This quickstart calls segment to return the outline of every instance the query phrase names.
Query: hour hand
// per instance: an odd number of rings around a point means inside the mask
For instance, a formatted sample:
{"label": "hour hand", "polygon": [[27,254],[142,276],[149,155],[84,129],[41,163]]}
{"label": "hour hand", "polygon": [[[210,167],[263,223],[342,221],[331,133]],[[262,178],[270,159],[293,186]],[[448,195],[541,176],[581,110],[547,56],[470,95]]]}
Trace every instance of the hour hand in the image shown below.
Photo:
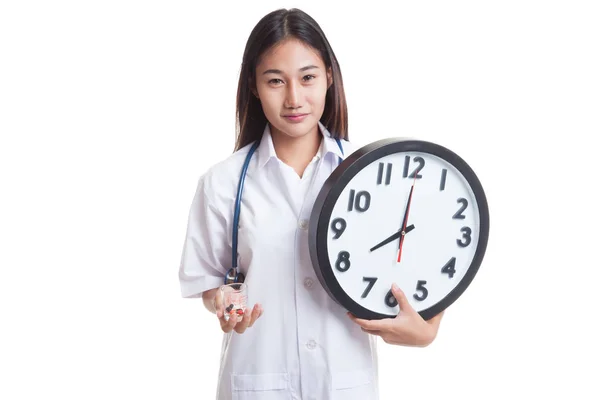
{"label": "hour hand", "polygon": [[399,230],[395,233],[381,242],[370,249],[370,253],[371,252],[393,241],[397,239],[404,234],[404,235],[408,233],[414,229],[414,225],[408,225],[404,231],[402,231],[402,229]]}

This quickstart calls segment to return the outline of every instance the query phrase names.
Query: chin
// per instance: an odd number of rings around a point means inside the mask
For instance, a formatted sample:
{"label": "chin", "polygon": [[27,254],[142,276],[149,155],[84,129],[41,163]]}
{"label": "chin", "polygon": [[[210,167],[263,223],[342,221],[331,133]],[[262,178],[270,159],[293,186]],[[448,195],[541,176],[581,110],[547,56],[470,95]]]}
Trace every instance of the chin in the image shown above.
{"label": "chin", "polygon": [[314,128],[319,125],[313,120],[308,121],[304,121],[300,123],[291,123],[284,120],[279,124],[280,126],[276,128],[287,136],[289,137],[296,138],[302,137],[310,133]]}

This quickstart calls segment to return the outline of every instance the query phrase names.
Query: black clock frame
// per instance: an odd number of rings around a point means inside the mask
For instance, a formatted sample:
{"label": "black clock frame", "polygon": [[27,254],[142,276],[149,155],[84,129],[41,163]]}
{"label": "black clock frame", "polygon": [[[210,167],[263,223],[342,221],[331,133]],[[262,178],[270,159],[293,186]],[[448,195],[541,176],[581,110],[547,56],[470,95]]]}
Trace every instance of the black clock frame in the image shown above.
{"label": "black clock frame", "polygon": [[360,148],[348,156],[332,173],[325,182],[316,199],[310,217],[308,234],[310,255],[314,270],[322,286],[332,299],[359,318],[374,319],[392,318],[395,316],[378,313],[368,309],[356,302],[342,289],[334,275],[332,266],[329,260],[327,245],[330,218],[337,199],[353,177],[365,167],[375,161],[390,154],[405,152],[420,152],[432,154],[452,164],[464,177],[473,190],[479,208],[480,234],[474,257],[465,275],[455,288],[439,302],[430,307],[419,312],[423,319],[428,320],[446,309],[460,297],[471,283],[479,269],[486,251],[489,233],[489,213],[487,200],[482,185],[471,167],[459,156],[452,151],[438,144],[421,140],[398,138],[390,138],[377,141]]}

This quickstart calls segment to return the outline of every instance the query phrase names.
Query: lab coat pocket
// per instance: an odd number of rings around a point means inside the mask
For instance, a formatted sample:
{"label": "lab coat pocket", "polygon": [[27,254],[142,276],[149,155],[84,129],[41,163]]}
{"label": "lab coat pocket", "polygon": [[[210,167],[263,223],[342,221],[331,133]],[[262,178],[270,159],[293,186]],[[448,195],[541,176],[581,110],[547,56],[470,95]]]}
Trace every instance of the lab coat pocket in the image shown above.
{"label": "lab coat pocket", "polygon": [[372,386],[373,378],[371,370],[367,369],[360,369],[362,370],[342,371],[332,373],[333,400],[369,400],[373,398],[374,394]]}
{"label": "lab coat pocket", "polygon": [[271,373],[269,374],[248,374],[240,375],[236,374],[232,375],[232,400],[292,400],[291,394],[289,374],[285,373]]}

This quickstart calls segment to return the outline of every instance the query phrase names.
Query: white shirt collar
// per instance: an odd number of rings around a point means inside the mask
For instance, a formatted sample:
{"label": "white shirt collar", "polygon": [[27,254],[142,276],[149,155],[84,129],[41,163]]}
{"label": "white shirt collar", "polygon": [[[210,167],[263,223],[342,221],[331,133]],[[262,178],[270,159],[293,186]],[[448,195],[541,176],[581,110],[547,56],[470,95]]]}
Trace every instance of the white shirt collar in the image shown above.
{"label": "white shirt collar", "polygon": [[[262,167],[273,158],[278,159],[275,151],[269,124],[267,123],[263,133],[262,139],[257,151],[258,166]],[[323,124],[319,120],[318,125],[323,138],[316,157],[325,157],[325,154],[332,153],[338,158],[344,158],[340,149],[335,139],[331,137],[330,133]]]}

